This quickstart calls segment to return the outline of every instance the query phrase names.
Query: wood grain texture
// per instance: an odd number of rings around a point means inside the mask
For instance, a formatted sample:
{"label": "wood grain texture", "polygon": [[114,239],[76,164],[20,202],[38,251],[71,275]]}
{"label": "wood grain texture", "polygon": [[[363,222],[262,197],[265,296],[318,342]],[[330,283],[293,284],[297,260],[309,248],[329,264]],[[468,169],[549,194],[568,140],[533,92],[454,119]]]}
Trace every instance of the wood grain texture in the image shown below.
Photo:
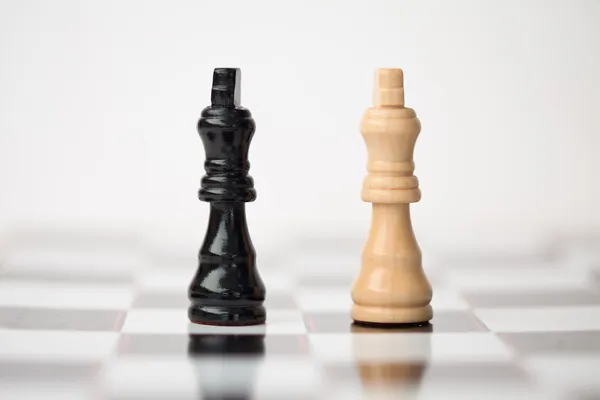
{"label": "wood grain texture", "polygon": [[361,197],[363,201],[373,203],[371,226],[363,251],[361,269],[351,291],[353,303],[351,315],[354,321],[385,324],[408,324],[430,321],[433,315],[431,306],[432,288],[422,268],[422,255],[413,231],[410,214],[410,203],[418,202],[421,197],[418,179],[413,174],[415,167],[413,156],[416,141],[422,127],[414,110],[404,106],[403,73],[401,69],[379,69],[376,73],[376,79],[373,97],[374,106],[366,110],[361,122],[361,132],[368,150],[367,175],[364,180]]}

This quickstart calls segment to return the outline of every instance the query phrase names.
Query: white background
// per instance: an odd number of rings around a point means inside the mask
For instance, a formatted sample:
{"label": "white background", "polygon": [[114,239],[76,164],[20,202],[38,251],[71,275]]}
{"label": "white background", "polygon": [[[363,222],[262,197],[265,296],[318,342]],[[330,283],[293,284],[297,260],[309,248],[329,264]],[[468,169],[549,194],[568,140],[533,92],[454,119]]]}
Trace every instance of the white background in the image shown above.
{"label": "white background", "polygon": [[525,247],[554,235],[600,231],[600,1],[307,1],[301,2],[255,1],[28,1],[0,2],[0,228],[4,233],[20,226],[87,229],[142,230],[163,242],[198,248],[204,233],[209,205],[196,200],[205,155],[195,128],[201,109],[209,103],[213,67],[242,67],[242,103],[253,112],[258,128],[249,154],[258,194],[257,202],[248,205],[249,224],[256,247],[305,236],[330,235],[365,237],[371,208],[359,199],[367,153],[357,127],[364,110],[370,106],[373,71],[380,66],[404,68],[407,106],[415,108],[423,127],[415,152],[416,169],[424,199],[413,206],[413,224],[422,247],[455,250],[492,247]]}

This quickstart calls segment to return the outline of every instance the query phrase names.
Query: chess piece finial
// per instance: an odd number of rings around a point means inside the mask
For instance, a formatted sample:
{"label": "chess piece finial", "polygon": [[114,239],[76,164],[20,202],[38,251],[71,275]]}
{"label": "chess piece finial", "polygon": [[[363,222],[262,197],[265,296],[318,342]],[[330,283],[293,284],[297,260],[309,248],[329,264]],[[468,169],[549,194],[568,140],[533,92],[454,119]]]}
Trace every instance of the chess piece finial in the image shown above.
{"label": "chess piece finial", "polygon": [[210,214],[205,238],[199,253],[197,271],[190,285],[188,295],[191,303],[187,313],[191,322],[202,324],[223,325],[253,325],[265,323],[266,313],[263,303],[267,292],[256,266],[256,253],[251,240],[246,220],[245,203],[254,201],[256,197],[253,178],[248,175],[250,164],[248,158],[249,148],[256,126],[249,110],[239,105],[241,70],[230,68],[219,68],[214,71],[210,106],[203,110],[198,125],[198,131],[205,150],[204,168],[206,173],[202,178],[198,199],[210,203]]}
{"label": "chess piece finial", "polygon": [[211,94],[211,102],[213,107],[217,106],[230,107],[239,106],[241,101],[241,70],[238,68],[216,68],[213,73],[213,80]]}
{"label": "chess piece finial", "polygon": [[422,255],[412,228],[409,205],[420,200],[421,194],[417,177],[413,175],[414,168],[413,155],[416,140],[422,127],[414,109],[404,107],[403,73],[401,69],[378,69],[376,75],[374,94],[374,106],[366,110],[361,122],[361,132],[368,150],[367,175],[363,182],[362,201],[373,203],[371,226],[363,252],[361,269],[352,289],[353,308],[352,317],[355,321],[379,324],[405,324],[424,323],[432,319],[431,303],[432,290],[422,267]]}
{"label": "chess piece finial", "polygon": [[376,74],[376,80],[374,90],[374,98],[373,100],[374,106],[381,107],[399,107],[404,106],[403,71],[400,69],[379,69]]}

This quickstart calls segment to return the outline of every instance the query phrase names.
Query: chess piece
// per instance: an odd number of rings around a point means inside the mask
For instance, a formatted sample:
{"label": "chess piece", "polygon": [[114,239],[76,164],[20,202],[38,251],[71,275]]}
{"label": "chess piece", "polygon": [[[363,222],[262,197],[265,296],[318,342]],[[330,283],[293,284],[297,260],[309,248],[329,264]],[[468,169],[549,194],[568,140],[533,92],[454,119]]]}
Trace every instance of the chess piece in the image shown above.
{"label": "chess piece", "polygon": [[432,319],[432,309],[430,305],[432,290],[422,267],[422,256],[412,228],[409,205],[420,200],[421,194],[414,171],[413,152],[421,127],[414,110],[404,106],[403,70],[399,69],[379,69],[376,74],[376,83],[374,91],[374,106],[366,110],[361,122],[361,132],[368,150],[367,175],[363,183],[362,200],[372,203],[372,220],[369,234],[362,255],[362,265],[358,276],[352,288],[352,319],[357,322],[380,324],[421,324]]}
{"label": "chess piece", "polygon": [[244,204],[256,200],[253,178],[248,175],[250,165],[248,158],[249,146],[255,131],[255,123],[249,110],[240,105],[241,70],[228,68],[216,68],[213,75],[211,105],[203,110],[198,125],[198,131],[203,143],[206,157],[204,165],[206,175],[202,178],[199,199],[210,203],[210,215],[205,238],[199,253],[199,266],[187,292],[191,303],[187,313],[191,322],[202,324],[223,325],[253,325],[265,323],[266,313],[263,304],[266,292],[265,287],[256,266],[256,254],[248,230]]}

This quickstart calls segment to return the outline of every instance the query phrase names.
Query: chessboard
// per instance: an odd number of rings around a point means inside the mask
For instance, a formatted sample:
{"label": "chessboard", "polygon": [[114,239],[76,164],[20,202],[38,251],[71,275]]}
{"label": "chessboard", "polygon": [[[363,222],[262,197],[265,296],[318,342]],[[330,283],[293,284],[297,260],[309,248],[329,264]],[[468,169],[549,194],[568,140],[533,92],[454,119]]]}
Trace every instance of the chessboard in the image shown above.
{"label": "chessboard", "polygon": [[600,399],[600,267],[596,246],[551,246],[550,251],[530,254],[488,253],[445,255],[424,253],[424,267],[434,289],[434,318],[429,326],[406,329],[386,329],[354,325],[350,319],[350,286],[360,265],[360,242],[333,240],[298,241],[279,251],[258,251],[257,265],[267,287],[267,325],[244,327],[215,327],[190,324],[187,318],[187,288],[194,272],[196,255],[164,251],[134,239],[56,237],[28,237],[4,241],[0,257],[0,399],[347,399]]}

